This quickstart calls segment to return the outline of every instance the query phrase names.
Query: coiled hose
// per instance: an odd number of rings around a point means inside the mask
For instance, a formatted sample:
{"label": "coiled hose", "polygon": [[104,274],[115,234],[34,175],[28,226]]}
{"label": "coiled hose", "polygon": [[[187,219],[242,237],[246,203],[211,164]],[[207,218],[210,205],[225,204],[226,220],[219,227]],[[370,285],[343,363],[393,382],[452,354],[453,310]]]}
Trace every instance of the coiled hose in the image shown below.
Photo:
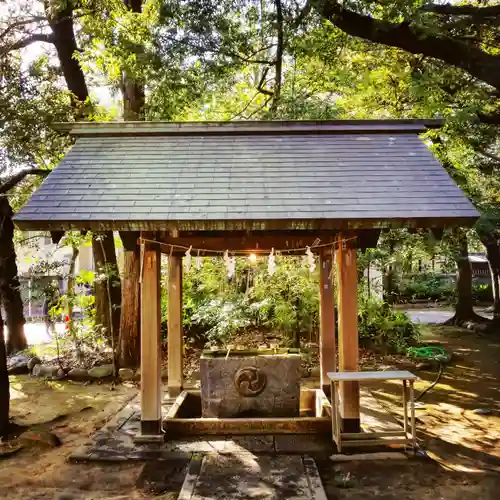
{"label": "coiled hose", "polygon": [[428,346],[424,347],[411,347],[407,349],[407,355],[412,358],[430,361],[437,361],[439,364],[439,369],[437,377],[432,384],[419,394],[419,395],[415,400],[417,403],[424,395],[435,387],[439,381],[444,371],[444,365],[450,361],[451,355],[444,348],[433,346]]}

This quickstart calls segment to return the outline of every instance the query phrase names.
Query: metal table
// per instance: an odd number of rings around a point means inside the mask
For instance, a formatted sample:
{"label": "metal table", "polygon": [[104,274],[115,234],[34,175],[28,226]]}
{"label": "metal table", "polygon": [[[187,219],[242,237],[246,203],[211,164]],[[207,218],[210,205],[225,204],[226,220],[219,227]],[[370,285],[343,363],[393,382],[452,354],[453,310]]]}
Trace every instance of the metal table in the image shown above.
{"label": "metal table", "polygon": [[[354,371],[352,372],[332,372],[326,373],[331,382],[332,408],[332,437],[337,446],[338,452],[341,453],[344,447],[367,446],[375,446],[391,444],[411,445],[416,450],[415,406],[414,395],[414,382],[418,377],[408,371]],[[398,380],[402,382],[403,394],[404,428],[400,431],[345,433],[341,431],[340,398],[339,388],[341,382],[350,382],[367,383],[381,381],[391,381]],[[408,417],[408,401],[410,405],[410,421]]]}

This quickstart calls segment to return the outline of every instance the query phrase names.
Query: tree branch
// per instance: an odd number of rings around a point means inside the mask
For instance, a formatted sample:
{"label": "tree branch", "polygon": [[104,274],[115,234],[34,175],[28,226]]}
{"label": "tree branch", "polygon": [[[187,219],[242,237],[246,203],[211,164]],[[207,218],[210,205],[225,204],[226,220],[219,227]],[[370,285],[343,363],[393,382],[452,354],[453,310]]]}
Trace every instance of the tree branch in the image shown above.
{"label": "tree branch", "polygon": [[25,37],[11,44],[9,44],[4,47],[0,47],[0,54],[5,54],[11,51],[21,49],[26,47],[36,42],[53,43],[53,39],[52,35],[39,33],[40,34],[33,34]]}
{"label": "tree branch", "polygon": [[481,148],[477,149],[476,148],[476,152],[496,162],[500,163],[500,156],[490,153],[487,151]]}
{"label": "tree branch", "polygon": [[270,67],[266,67],[263,72],[260,80],[256,88],[259,92],[265,95],[272,97],[274,94],[273,92],[263,88],[263,86],[266,82],[267,72],[268,74],[269,68]]}
{"label": "tree branch", "polygon": [[229,119],[229,121],[232,121],[242,116],[245,111],[249,108],[252,103],[259,94],[259,91],[257,91],[254,95],[246,104],[243,108]]}
{"label": "tree branch", "polygon": [[246,57],[234,52],[230,51],[226,53],[232,57],[236,58],[242,61],[242,62],[259,64],[272,65],[273,61],[268,60],[254,59]]}
{"label": "tree branch", "polygon": [[478,112],[477,114],[480,121],[483,123],[491,125],[500,125],[500,113],[486,113]]}
{"label": "tree branch", "polygon": [[264,109],[271,99],[272,97],[272,92],[271,94],[259,108],[255,110],[246,117],[245,119],[248,120],[258,113],[263,109]]}
{"label": "tree branch", "polygon": [[423,5],[419,10],[426,12],[431,12],[443,15],[471,16],[476,18],[481,17],[479,18],[494,17],[500,15],[500,5],[494,5],[482,7],[470,5],[456,5],[449,3],[445,4],[431,4]]}
{"label": "tree branch", "polygon": [[386,45],[400,48],[414,54],[421,54],[438,59],[468,72],[473,76],[500,90],[500,56],[492,55],[470,44],[464,43],[444,35],[439,35],[418,26],[412,26],[409,22],[395,23],[378,19],[346,9],[335,0],[311,0],[312,5],[320,15],[348,34]]}
{"label": "tree branch", "polygon": [[23,180],[26,176],[31,175],[46,176],[52,171],[38,168],[33,168],[26,170],[22,171],[12,177],[2,184],[0,186],[0,194],[6,193],[13,188]]}
{"label": "tree branch", "polygon": [[296,29],[301,25],[304,20],[310,13],[312,9],[312,6],[309,0],[308,0],[305,5],[294,20],[293,19],[292,25],[292,29]]}
{"label": "tree branch", "polygon": [[273,92],[273,98],[270,111],[274,113],[277,109],[281,95],[282,79],[283,54],[284,50],[284,31],[283,12],[281,0],[275,0],[276,12],[277,34],[277,44],[275,66],[275,80]]}
{"label": "tree branch", "polygon": [[37,22],[46,20],[46,18],[41,16],[34,16],[29,18],[19,19],[14,21],[5,28],[0,34],[0,39],[4,38],[11,32],[22,26],[28,25]]}

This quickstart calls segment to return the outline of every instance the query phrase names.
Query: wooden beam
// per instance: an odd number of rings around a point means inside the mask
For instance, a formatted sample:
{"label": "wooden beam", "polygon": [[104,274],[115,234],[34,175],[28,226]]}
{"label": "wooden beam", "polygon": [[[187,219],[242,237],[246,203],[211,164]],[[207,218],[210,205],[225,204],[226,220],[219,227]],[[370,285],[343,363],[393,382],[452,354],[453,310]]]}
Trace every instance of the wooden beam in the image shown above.
{"label": "wooden beam", "polygon": [[319,343],[321,388],[328,395],[330,391],[330,382],[326,373],[336,371],[336,352],[335,329],[335,309],[334,290],[332,273],[333,271],[333,256],[331,251],[320,253],[320,334]]}
{"label": "wooden beam", "polygon": [[[173,237],[166,233],[159,234],[159,241],[167,245],[180,245],[187,248],[191,246],[196,249],[203,249],[221,251],[228,249],[237,251],[248,252],[257,251],[269,252],[273,247],[277,250],[291,250],[308,246],[312,246],[315,241],[319,241],[322,244],[335,242],[336,233],[333,231],[315,231],[307,232],[299,231],[295,232],[271,231],[258,231],[254,232],[243,232],[236,234],[233,232],[209,232],[209,234],[180,234],[179,237]],[[171,253],[171,249],[165,245],[162,250],[166,253]]]}
{"label": "wooden beam", "polygon": [[168,387],[169,397],[175,397],[179,395],[182,389],[183,381],[183,343],[182,320],[182,256],[172,254],[169,258],[168,289]]}
{"label": "wooden beam", "polygon": [[[303,231],[305,230],[287,231],[234,231],[230,232],[220,231],[178,232],[176,237],[165,231],[158,234],[158,240],[166,244],[205,249],[223,251],[227,249],[245,252],[259,251],[268,252],[273,248],[277,250],[286,250],[301,249],[311,245],[314,252],[313,244],[318,241],[320,245],[336,242],[338,232],[330,230]],[[357,249],[376,248],[381,229],[361,229],[348,233],[352,236],[356,235]],[[171,254],[171,247],[164,246],[162,251]],[[176,251],[184,253],[181,249]],[[316,250],[322,251],[323,247]]]}
{"label": "wooden beam", "polygon": [[161,399],[162,395],[161,376],[161,355],[160,336],[161,314],[160,287],[160,266],[161,254],[158,245],[144,245],[142,268],[141,295],[141,435],[162,435]]}
{"label": "wooden beam", "polygon": [[[340,234],[336,254],[338,288],[339,344],[339,371],[359,371],[359,366],[357,312],[357,280],[356,249],[353,241],[343,242]],[[360,426],[360,399],[358,382],[342,382],[340,389],[340,412],[342,420],[342,432],[359,432]]]}
{"label": "wooden beam", "polygon": [[365,250],[371,248],[376,248],[377,246],[381,231],[381,229],[362,229],[355,232],[356,238],[356,246],[358,249]]}

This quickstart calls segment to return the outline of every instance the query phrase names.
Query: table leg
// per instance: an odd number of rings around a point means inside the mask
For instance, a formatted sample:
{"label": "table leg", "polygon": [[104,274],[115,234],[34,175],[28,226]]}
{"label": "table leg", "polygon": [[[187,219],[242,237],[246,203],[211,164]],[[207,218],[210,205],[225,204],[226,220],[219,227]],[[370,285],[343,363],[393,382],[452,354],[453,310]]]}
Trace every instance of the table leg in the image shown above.
{"label": "table leg", "polygon": [[414,451],[416,451],[417,447],[416,435],[415,412],[414,388],[414,381],[410,379],[409,386],[410,384],[409,391],[411,410],[411,422],[412,438],[412,442]]}
{"label": "table leg", "polygon": [[335,404],[336,422],[336,430],[335,428],[337,439],[337,449],[338,453],[342,453],[341,432],[341,418],[340,414],[339,393],[339,384],[334,381],[334,400]]}
{"label": "table leg", "polygon": [[405,436],[408,440],[408,402],[407,385],[407,381],[403,379],[402,383],[403,399],[403,408],[404,428]]}
{"label": "table leg", "polygon": [[335,391],[334,382],[330,380],[330,390],[331,404],[332,410],[331,414],[332,422],[332,439],[335,443],[337,446],[336,425],[337,417],[334,393]]}

